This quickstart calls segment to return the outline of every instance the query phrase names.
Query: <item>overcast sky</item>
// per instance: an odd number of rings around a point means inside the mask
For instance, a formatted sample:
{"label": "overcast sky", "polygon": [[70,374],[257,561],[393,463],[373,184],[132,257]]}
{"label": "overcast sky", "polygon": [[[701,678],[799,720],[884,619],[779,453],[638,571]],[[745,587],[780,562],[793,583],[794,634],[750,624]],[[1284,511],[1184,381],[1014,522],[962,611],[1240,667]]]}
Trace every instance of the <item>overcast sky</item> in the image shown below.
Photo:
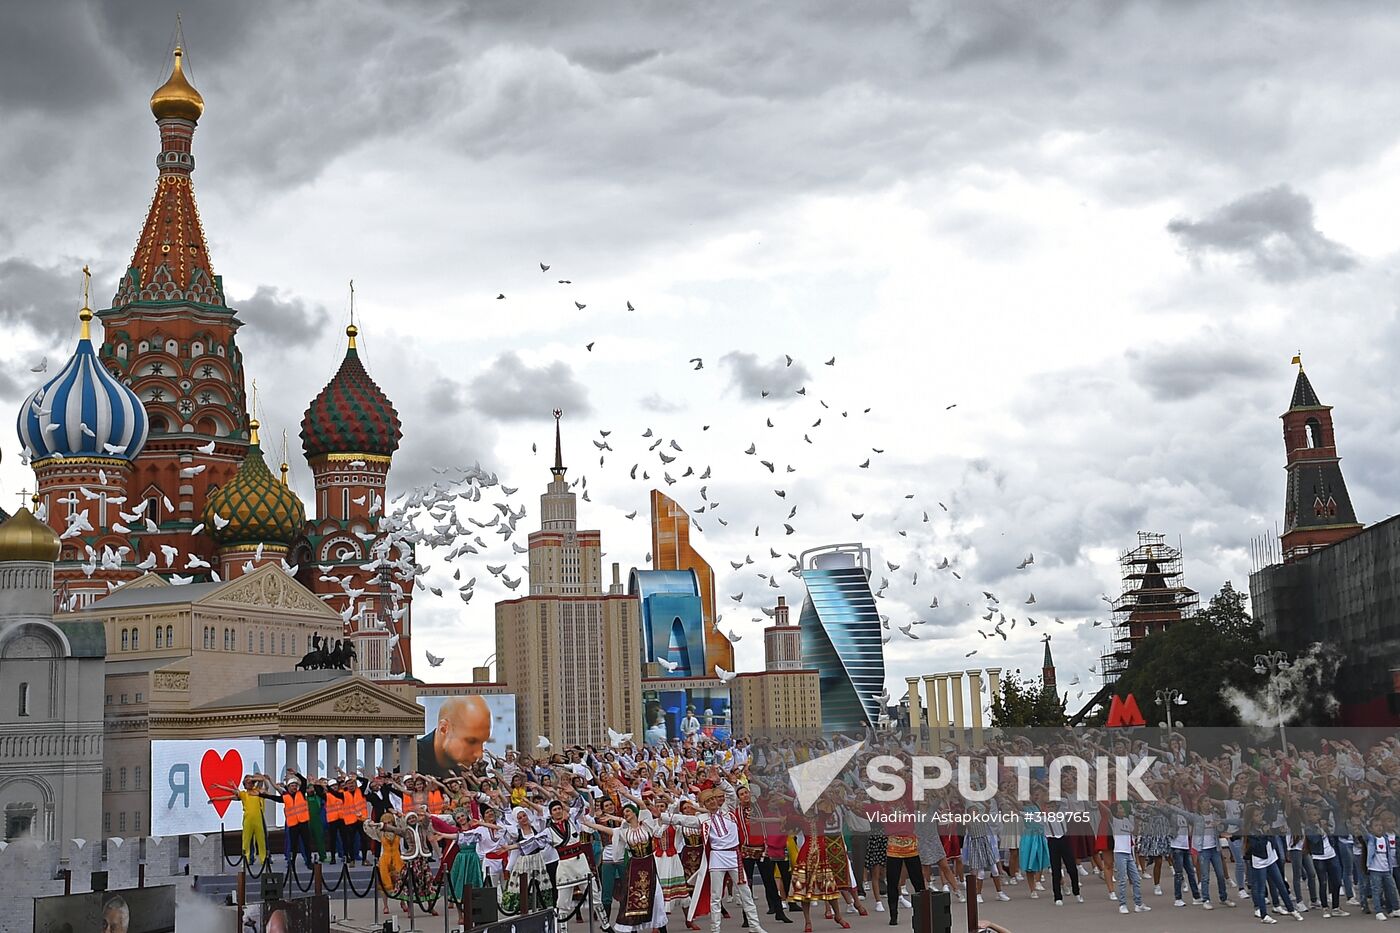
{"label": "overcast sky", "polygon": [[[1104,641],[1102,594],[1119,590],[1116,556],[1145,529],[1182,539],[1190,585],[1208,598],[1227,580],[1246,586],[1250,541],[1283,520],[1281,422],[1300,349],[1322,402],[1333,405],[1343,469],[1360,519],[1373,523],[1395,511],[1397,411],[1400,154],[1400,12],[1383,3],[1181,3],[218,3],[180,0],[191,76],[207,103],[194,143],[196,190],[214,266],[246,325],[238,339],[264,394],[264,438],[290,433],[343,354],[347,279],[355,279],[367,365],[403,413],[405,440],[390,477],[395,491],[476,459],[518,488],[532,530],[546,480],[552,407],[563,408],[568,475],[589,479],[581,524],[603,529],[607,563],[645,564],[647,491],[667,471],[713,468],[698,544],[717,569],[724,628],[738,631],[741,669],[762,664],[758,605],[803,593],[780,554],[853,539],[872,547],[892,624],[927,622],[886,646],[892,697],[904,695],[903,676],[975,665],[1039,668],[1039,632],[1049,623],[1062,686],[1088,687]],[[154,186],[158,136],[146,102],[168,68],[176,3],[100,4],[11,4],[0,19],[0,401],[13,408],[40,378],[29,366],[71,353],[82,263],[91,263],[104,307],[129,259]],[[437,675],[461,679],[493,649],[492,601],[507,594],[480,566],[466,565],[482,581],[471,605],[419,598],[414,647],[449,657]],[[1022,620],[1007,643],[979,637],[982,590],[994,591]],[[2,501],[32,482],[11,432],[0,436]],[[703,504],[695,477],[662,488],[691,509]],[[645,428],[684,449],[648,453]],[[298,456],[293,481],[309,502],[310,475]],[[439,583],[452,567],[425,554]],[[600,429],[615,450],[598,466]],[[931,568],[946,556],[963,580]],[[754,577],[777,570],[780,590]]]}

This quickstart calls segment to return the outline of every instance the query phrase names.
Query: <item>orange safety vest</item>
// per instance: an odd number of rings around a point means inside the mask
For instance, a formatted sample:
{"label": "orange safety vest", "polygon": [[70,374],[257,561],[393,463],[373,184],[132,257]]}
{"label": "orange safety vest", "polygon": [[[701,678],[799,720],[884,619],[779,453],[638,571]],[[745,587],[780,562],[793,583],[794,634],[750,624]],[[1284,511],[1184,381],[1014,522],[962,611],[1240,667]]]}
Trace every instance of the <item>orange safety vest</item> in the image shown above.
{"label": "orange safety vest", "polygon": [[285,824],[288,828],[309,822],[309,812],[307,803],[303,794],[299,790],[296,794],[284,793],[282,797],[284,812]]}
{"label": "orange safety vest", "polygon": [[428,792],[428,812],[435,815],[438,815],[444,812],[445,806],[444,795],[439,791],[435,789]]}
{"label": "orange safety vest", "polygon": [[325,817],[328,823],[334,823],[341,822],[344,818],[346,808],[346,802],[343,798],[328,792],[325,797],[325,805],[324,807]]}
{"label": "orange safety vest", "polygon": [[348,825],[354,825],[368,818],[368,804],[360,790],[357,786],[347,793],[344,821]]}

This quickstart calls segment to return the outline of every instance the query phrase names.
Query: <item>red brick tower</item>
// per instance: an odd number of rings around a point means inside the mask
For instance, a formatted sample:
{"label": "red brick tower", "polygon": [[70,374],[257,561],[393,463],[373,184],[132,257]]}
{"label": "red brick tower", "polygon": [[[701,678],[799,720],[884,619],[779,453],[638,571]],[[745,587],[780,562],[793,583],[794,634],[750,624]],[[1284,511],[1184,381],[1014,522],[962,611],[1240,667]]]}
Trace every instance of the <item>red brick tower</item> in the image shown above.
{"label": "red brick tower", "polygon": [[313,591],[328,596],[327,604],[343,614],[348,613],[347,633],[384,628],[399,636],[392,652],[390,674],[412,673],[411,628],[411,587],[400,586],[389,565],[411,555],[398,550],[385,554],[379,519],[385,514],[387,474],[402,436],[400,420],[391,401],[366,372],[357,347],[358,328],[352,323],[347,328],[348,348],[338,372],[309,406],[302,421],[303,449],[314,478],[316,519],[308,524],[304,538],[294,550],[293,561],[302,568],[298,578]]}
{"label": "red brick tower", "polygon": [[1282,416],[1286,456],[1287,480],[1284,531],[1281,538],[1285,562],[1290,562],[1359,533],[1364,527],[1356,518],[1342,474],[1333,431],[1331,407],[1321,404],[1302,366],[1300,356],[1292,359],[1299,367],[1290,407]]}
{"label": "red brick tower", "polygon": [[150,438],[132,464],[128,490],[132,505],[146,502],[144,514],[159,530],[142,535],[138,545],[143,553],[154,553],[163,543],[213,562],[216,544],[211,537],[190,535],[211,492],[232,478],[246,454],[248,442],[243,362],[234,338],[240,323],[226,305],[220,277],[214,273],[193,193],[191,142],[204,101],[184,76],[181,48],[176,48],[171,76],[150,98],[161,138],[156,189],[128,269],[120,281],[110,308],[97,312],[106,333],[98,354],[104,365],[136,391],[149,415]]}

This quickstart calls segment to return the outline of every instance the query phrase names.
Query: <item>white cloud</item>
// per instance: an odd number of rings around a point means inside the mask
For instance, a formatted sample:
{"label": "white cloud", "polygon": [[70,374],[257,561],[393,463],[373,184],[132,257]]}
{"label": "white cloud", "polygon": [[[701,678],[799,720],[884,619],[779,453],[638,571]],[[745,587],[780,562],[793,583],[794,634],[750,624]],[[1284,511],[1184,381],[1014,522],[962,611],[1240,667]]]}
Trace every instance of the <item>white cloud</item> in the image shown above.
{"label": "white cloud", "polygon": [[[533,528],[552,441],[548,410],[563,407],[569,478],[589,478],[580,520],[603,529],[607,561],[644,562],[646,490],[658,484],[692,510],[700,505],[698,473],[712,469],[699,540],[727,592],[749,594],[725,619],[741,630],[740,663],[761,663],[755,599],[802,598],[786,552],[856,538],[901,566],[880,606],[893,620],[926,617],[928,637],[890,642],[891,695],[902,696],[902,676],[978,661],[1038,670],[1040,646],[1032,632],[996,646],[976,634],[982,589],[1022,598],[1031,587],[1052,619],[1062,684],[1088,671],[1102,645],[1100,593],[1117,588],[1115,556],[1141,527],[1183,537],[1189,583],[1208,596],[1227,578],[1243,585],[1248,537],[1271,532],[1281,510],[1279,414],[1292,386],[1288,358],[1300,348],[1335,419],[1353,500],[1368,521],[1394,512],[1396,411],[1377,386],[1396,368],[1395,230],[1380,193],[1393,189],[1400,131],[1375,115],[1400,106],[1400,82],[1387,77],[1400,16],[1280,3],[1224,22],[1210,6],[918,3],[796,17],[785,7],[595,7],[558,29],[558,4],[401,12],[386,5],[285,5],[270,11],[197,1],[184,9],[195,80],[208,104],[194,141],[196,189],[214,263],[231,295],[254,295],[241,338],[272,429],[296,430],[303,408],[340,364],[346,279],[356,279],[365,362],[403,414],[405,441],[390,478],[395,487],[441,478],[433,469],[479,461],[519,490]],[[148,207],[157,134],[145,110],[169,25],[88,4],[62,29],[38,6],[17,12],[33,37],[0,62],[0,167],[0,254],[37,286],[0,303],[24,344],[4,353],[10,383],[27,388],[32,336],[71,342],[72,326],[45,327],[74,301],[62,269],[91,261],[108,296]],[[462,679],[491,649],[491,601],[507,594],[476,567],[480,592],[469,607],[419,595],[417,644],[449,658],[437,676]],[[273,300],[295,304],[296,366],[271,351]],[[30,485],[11,440],[0,440],[0,494]],[[742,386],[788,390],[782,404],[758,405]],[[1244,260],[1196,263],[1181,255],[1182,236],[1197,250]],[[293,457],[296,488],[308,499],[309,473]],[[965,579],[930,569],[946,555]]]}

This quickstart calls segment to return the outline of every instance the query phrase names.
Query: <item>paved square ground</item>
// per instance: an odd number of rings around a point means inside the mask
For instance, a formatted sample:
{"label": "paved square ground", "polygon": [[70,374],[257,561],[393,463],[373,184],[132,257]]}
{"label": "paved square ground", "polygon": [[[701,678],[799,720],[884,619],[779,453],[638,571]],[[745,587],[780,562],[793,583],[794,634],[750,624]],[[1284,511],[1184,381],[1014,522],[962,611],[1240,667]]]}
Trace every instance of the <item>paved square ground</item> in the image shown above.
{"label": "paved square ground", "polygon": [[[1144,902],[1153,909],[1149,913],[1120,915],[1117,904],[1108,900],[1103,882],[1092,876],[1083,880],[1084,904],[1076,903],[1071,896],[1062,907],[1055,907],[1047,890],[1037,899],[1031,899],[1025,885],[1008,886],[1009,902],[993,901],[979,905],[982,918],[998,922],[1013,933],[1041,933],[1045,931],[1071,931],[1077,933],[1185,933],[1257,928],[1261,925],[1244,901],[1232,909],[1218,906],[1211,912],[1196,906],[1174,908],[1169,884],[1161,897],[1152,894],[1150,885],[1144,892]],[[365,933],[382,929],[382,916],[376,921],[372,900],[350,901],[348,918],[338,897],[332,897],[332,930]],[[1376,918],[1359,913],[1359,908],[1344,903],[1350,917],[1324,919],[1318,911],[1305,912],[1303,923],[1330,929],[1375,930]],[[451,922],[444,924],[444,916],[416,916],[411,928],[407,916],[394,904],[392,910],[402,931],[413,929],[427,933],[454,929]],[[851,916],[852,933],[879,933],[891,930],[886,913],[872,911],[868,917]],[[794,914],[794,924],[781,924],[764,914],[761,919],[768,933],[803,933],[801,914]],[[968,931],[966,905],[953,902],[953,932]],[[814,911],[813,933],[842,933],[841,928]],[[741,933],[740,916],[732,907],[733,918],[723,922],[722,933]],[[1280,931],[1303,926],[1289,916],[1277,916]],[[899,928],[909,930],[913,911],[901,910]],[[575,922],[569,925],[567,933],[587,933],[588,925]],[[669,933],[686,933],[683,922],[678,919],[669,924]],[[232,910],[228,909],[228,930],[234,930]]]}

